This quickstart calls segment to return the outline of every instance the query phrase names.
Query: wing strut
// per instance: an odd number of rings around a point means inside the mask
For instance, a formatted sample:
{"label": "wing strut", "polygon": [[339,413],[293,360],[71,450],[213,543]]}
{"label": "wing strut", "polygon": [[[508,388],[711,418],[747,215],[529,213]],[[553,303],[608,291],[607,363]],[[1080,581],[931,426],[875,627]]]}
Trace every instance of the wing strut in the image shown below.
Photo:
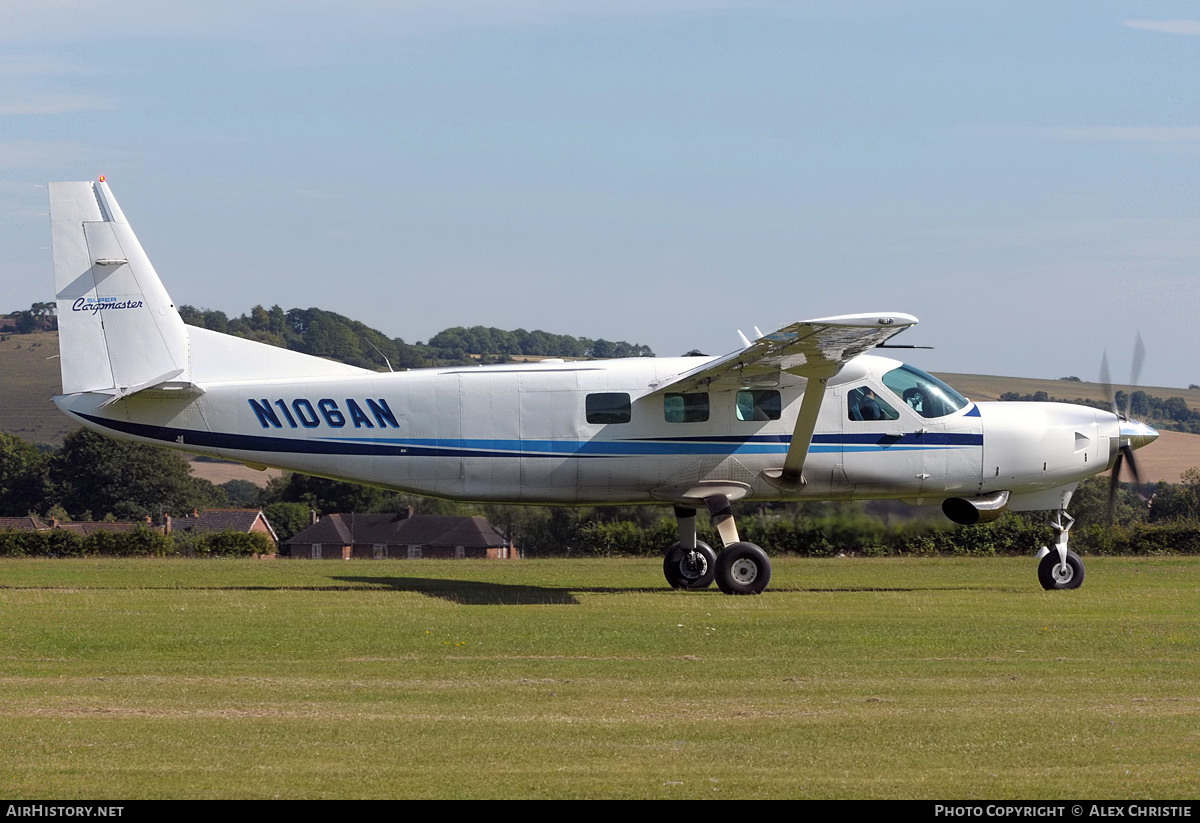
{"label": "wing strut", "polygon": [[763,472],[764,479],[785,491],[797,491],[808,484],[802,473],[804,464],[806,460],[825,393],[827,381],[838,372],[837,364],[820,374],[810,374],[800,408],[787,454],[782,469],[770,469]]}

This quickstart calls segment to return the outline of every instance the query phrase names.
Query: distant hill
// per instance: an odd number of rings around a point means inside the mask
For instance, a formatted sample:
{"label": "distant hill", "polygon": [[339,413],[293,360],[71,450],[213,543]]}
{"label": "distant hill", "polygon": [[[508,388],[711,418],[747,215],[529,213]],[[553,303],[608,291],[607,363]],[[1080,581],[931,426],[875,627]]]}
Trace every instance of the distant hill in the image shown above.
{"label": "distant hill", "polygon": [[59,444],[65,435],[78,428],[54,406],[52,398],[61,392],[58,339],[57,331],[40,333],[0,335],[0,431],[18,436],[30,443]]}
{"label": "distant hill", "polygon": [[[949,373],[938,373],[939,377],[970,399],[982,401],[1000,399],[1001,395],[1011,392],[1023,395],[1032,395],[1044,390],[1050,397],[1065,399],[1078,398],[1100,402],[1107,406],[1109,400],[1101,383],[1071,380],[989,376]],[[1140,386],[1136,388],[1150,395],[1163,398],[1182,397],[1190,409],[1200,412],[1200,390],[1169,387]],[[1125,386],[1115,385],[1114,389],[1127,390]]]}

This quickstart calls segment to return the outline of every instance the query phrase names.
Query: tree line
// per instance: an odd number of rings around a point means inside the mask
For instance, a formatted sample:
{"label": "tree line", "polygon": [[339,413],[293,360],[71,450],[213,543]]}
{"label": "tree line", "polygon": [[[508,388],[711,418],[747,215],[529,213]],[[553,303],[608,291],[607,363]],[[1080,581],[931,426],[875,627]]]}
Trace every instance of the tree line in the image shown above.
{"label": "tree line", "polygon": [[57,330],[56,304],[52,302],[34,302],[29,310],[20,310],[9,313],[7,317],[14,322],[11,327],[12,333],[23,334]]}
{"label": "tree line", "polygon": [[0,516],[19,517],[31,514],[47,518],[88,521],[108,519],[121,521],[150,520],[161,523],[164,514],[182,515],[197,509],[229,506],[230,502],[227,492],[208,481],[192,476],[189,464],[176,453],[164,449],[111,439],[82,428],[67,436],[59,449],[33,445],[13,435],[0,434]]}

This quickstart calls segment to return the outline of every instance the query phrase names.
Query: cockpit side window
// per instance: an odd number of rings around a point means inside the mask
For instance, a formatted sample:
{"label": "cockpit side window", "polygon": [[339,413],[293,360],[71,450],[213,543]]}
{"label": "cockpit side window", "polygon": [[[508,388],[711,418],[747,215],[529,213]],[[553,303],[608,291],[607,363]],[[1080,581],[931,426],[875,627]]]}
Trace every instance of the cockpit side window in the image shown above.
{"label": "cockpit side window", "polygon": [[907,364],[902,365],[888,372],[882,377],[884,385],[917,414],[926,418],[937,418],[951,414],[967,406],[969,401],[949,386],[919,369]]}
{"label": "cockpit side window", "polygon": [[628,393],[605,392],[588,394],[585,400],[586,421],[591,424],[622,424],[631,422],[631,399]]}
{"label": "cockpit side window", "polygon": [[897,420],[900,414],[885,401],[878,397],[872,388],[864,385],[850,391],[847,396],[848,404],[848,416],[850,420],[860,421]]}

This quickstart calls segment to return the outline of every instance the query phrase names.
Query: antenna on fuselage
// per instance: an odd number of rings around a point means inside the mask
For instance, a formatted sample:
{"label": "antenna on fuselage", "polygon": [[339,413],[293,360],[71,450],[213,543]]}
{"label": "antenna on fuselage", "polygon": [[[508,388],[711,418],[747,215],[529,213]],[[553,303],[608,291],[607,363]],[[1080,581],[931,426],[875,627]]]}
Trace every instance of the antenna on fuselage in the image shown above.
{"label": "antenna on fuselage", "polygon": [[373,343],[365,337],[362,338],[378,353],[384,360],[390,372],[395,372],[390,362],[384,353]]}

